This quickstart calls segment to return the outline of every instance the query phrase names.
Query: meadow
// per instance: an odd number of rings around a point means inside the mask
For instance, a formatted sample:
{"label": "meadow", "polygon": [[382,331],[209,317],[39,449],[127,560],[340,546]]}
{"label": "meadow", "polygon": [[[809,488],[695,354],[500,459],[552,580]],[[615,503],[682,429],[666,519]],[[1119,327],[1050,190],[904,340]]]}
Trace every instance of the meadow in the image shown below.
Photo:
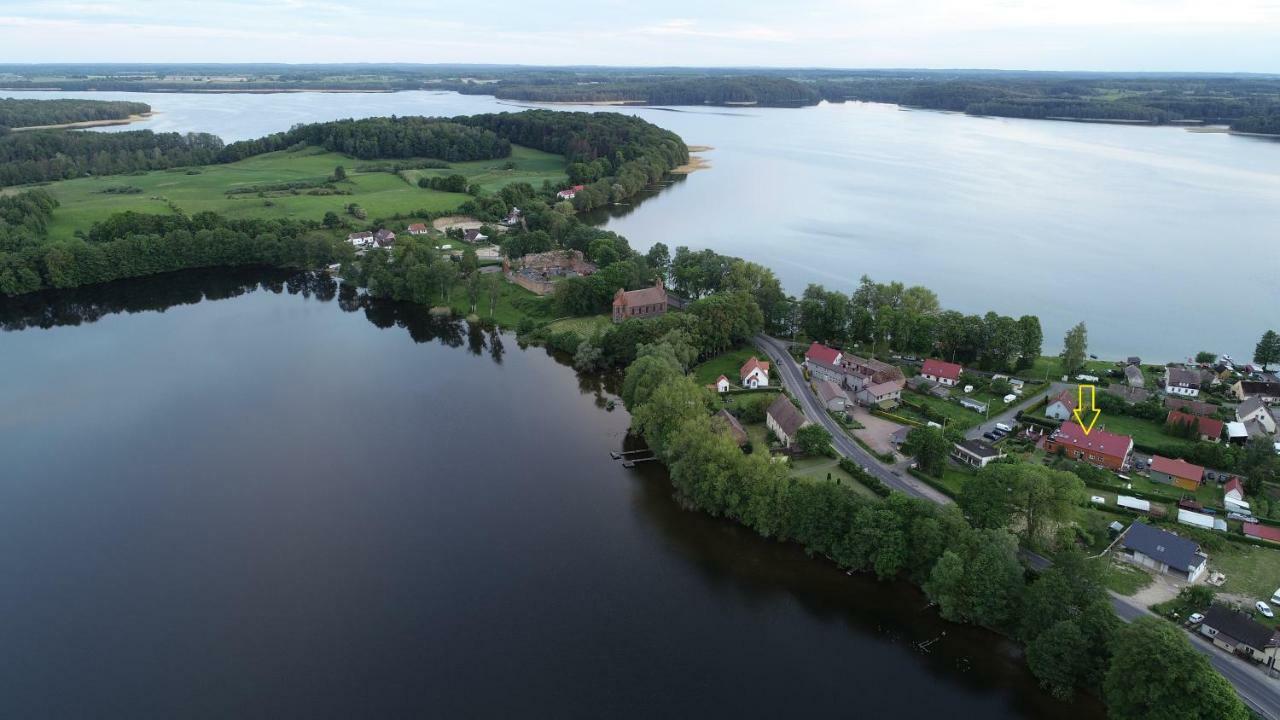
{"label": "meadow", "polygon": [[[229,217],[294,218],[320,220],[328,210],[337,213],[356,226],[362,224],[343,212],[348,203],[358,204],[366,211],[368,220],[420,211],[453,211],[470,196],[419,188],[415,180],[422,174],[460,174],[490,192],[513,182],[528,182],[539,187],[545,179],[559,185],[566,181],[564,157],[514,145],[510,158],[454,163],[447,169],[404,172],[405,177],[389,172],[358,172],[357,166],[376,164],[316,148],[270,153],[227,164],[173,169],[134,174],[79,178],[44,185],[60,202],[49,231],[50,240],[72,238],[76,230],[86,230],[95,222],[117,212],[169,213],[176,208],[187,214],[213,210]],[[332,186],[349,194],[311,195],[306,187],[294,191],[270,190],[243,193],[243,189],[287,183],[323,184],[338,166],[343,166],[348,177]]]}

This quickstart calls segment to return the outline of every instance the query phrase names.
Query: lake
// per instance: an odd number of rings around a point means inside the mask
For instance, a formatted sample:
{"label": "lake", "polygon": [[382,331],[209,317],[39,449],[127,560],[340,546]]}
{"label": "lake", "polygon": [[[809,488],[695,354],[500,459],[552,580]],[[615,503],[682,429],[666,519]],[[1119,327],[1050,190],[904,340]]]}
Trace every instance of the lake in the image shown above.
{"label": "lake", "polygon": [[409,306],[361,299],[321,277],[271,271],[194,271],[0,302],[0,458],[0,717],[789,717],[804,716],[1102,719],[1096,700],[1060,705],[1036,688],[1013,644],[980,630],[941,622],[916,588],[846,574],[798,550],[678,506],[660,466],[626,471],[607,452],[624,447],[629,418],[614,399],[612,378],[581,376],[540,348],[521,349],[513,337]]}
{"label": "lake", "polygon": [[[1090,351],[1103,357],[1141,356],[1148,361],[1181,360],[1203,349],[1247,360],[1263,330],[1274,328],[1280,303],[1280,237],[1280,141],[1172,128],[985,118],[853,102],[800,109],[622,108],[680,134],[691,145],[711,145],[711,166],[634,207],[622,208],[604,222],[642,251],[657,241],[737,255],[773,267],[789,292],[799,295],[810,282],[849,292],[862,275],[931,287],[947,307],[971,313],[1038,314],[1045,330],[1045,351],[1057,351],[1064,331],[1082,319],[1089,327]],[[494,98],[433,91],[384,94],[298,93],[258,94],[87,93],[0,91],[0,96],[79,97],[147,101],[159,114],[129,127],[168,131],[208,131],[231,141],[266,135],[298,123],[387,114],[457,115],[522,109]]]}

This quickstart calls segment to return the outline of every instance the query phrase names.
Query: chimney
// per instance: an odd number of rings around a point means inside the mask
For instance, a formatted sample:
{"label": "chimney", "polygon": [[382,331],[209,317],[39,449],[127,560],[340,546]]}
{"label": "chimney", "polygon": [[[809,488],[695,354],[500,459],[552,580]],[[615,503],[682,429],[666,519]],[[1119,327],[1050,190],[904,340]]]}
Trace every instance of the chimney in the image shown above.
{"label": "chimney", "polygon": [[656,281],[655,286],[656,288],[661,289],[665,289],[663,281],[661,277],[659,277]]}

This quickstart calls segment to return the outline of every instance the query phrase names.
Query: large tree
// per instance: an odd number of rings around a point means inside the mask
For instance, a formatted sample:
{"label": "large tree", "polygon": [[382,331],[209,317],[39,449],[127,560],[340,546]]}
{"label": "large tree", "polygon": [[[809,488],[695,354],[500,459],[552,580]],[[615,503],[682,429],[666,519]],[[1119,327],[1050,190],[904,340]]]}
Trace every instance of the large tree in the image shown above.
{"label": "large tree", "polygon": [[993,463],[965,484],[957,501],[976,527],[1016,527],[1025,541],[1032,544],[1042,540],[1048,527],[1070,521],[1084,494],[1084,484],[1075,474],[1029,463]]}
{"label": "large tree", "polygon": [[820,425],[811,423],[801,428],[797,433],[796,439],[799,448],[805,455],[817,456],[826,454],[829,450],[832,438],[830,432]]}
{"label": "large tree", "polygon": [[937,477],[942,476],[952,444],[946,437],[941,429],[930,427],[912,429],[902,447],[904,453],[916,458],[919,468],[927,474]]}
{"label": "large tree", "polygon": [[1183,631],[1166,621],[1152,617],[1144,617],[1117,631],[1112,645],[1113,658],[1104,683],[1104,695],[1108,708],[1108,717],[1114,720],[1248,720],[1250,714],[1227,681],[1211,667],[1207,659],[1190,645]]}
{"label": "large tree", "polygon": [[1085,323],[1081,322],[1068,331],[1064,337],[1062,350],[1059,356],[1061,360],[1062,369],[1064,374],[1069,377],[1076,375],[1083,369],[1087,352],[1087,329]]}
{"label": "large tree", "polygon": [[1017,367],[1021,370],[1031,366],[1038,358],[1042,352],[1043,334],[1039,318],[1033,315],[1024,315],[1018,319],[1020,345]]}
{"label": "large tree", "polygon": [[1006,627],[1017,617],[1023,586],[1023,570],[1017,555],[1018,547],[1016,538],[1003,530],[976,530],[962,533],[938,561],[924,586],[925,591],[938,606],[942,616],[949,620],[973,623],[999,629]]}
{"label": "large tree", "polygon": [[1265,372],[1270,364],[1280,362],[1280,334],[1273,330],[1268,330],[1263,335],[1256,346],[1253,359],[1262,366]]}

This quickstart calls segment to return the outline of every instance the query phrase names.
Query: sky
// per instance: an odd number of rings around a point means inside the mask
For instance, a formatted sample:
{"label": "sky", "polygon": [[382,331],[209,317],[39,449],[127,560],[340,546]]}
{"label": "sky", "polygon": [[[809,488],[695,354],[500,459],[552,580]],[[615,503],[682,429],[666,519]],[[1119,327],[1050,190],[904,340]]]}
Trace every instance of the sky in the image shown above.
{"label": "sky", "polygon": [[392,62],[556,65],[985,68],[1046,70],[1280,72],[1280,0],[790,0],[784,3],[747,0],[595,0],[577,3],[408,0],[0,0],[0,62]]}

